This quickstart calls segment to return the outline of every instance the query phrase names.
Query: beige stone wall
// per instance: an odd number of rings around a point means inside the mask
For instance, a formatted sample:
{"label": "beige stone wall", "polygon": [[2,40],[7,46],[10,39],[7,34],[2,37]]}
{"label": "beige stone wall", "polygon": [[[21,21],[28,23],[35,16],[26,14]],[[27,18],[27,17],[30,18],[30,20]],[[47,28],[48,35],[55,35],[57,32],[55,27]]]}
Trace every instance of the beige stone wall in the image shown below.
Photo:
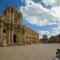
{"label": "beige stone wall", "polygon": [[[17,10],[13,8],[9,7],[5,9],[3,16],[0,16],[0,47],[1,45],[8,46],[8,45],[21,45],[21,44],[32,44],[32,43],[37,43],[38,40],[39,38],[37,33],[28,28],[27,27],[21,24],[20,23],[19,20],[22,18],[22,14],[17,12]],[[5,33],[3,32],[4,30],[6,31]],[[16,40],[16,41],[15,40]],[[15,42],[14,41],[15,41]]]}
{"label": "beige stone wall", "polygon": [[25,28],[24,39],[27,44],[38,43],[39,42],[39,38],[38,33],[37,33],[26,27]]}

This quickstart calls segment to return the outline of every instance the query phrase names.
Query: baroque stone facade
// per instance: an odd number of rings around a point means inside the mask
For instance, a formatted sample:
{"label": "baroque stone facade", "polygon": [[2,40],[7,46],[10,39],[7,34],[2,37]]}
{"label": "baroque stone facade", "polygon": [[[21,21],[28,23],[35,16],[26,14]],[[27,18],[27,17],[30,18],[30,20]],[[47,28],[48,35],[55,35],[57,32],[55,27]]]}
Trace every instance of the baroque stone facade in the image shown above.
{"label": "baroque stone facade", "polygon": [[19,45],[24,44],[22,45],[26,44],[39,43],[39,34],[34,31],[33,31],[25,26],[24,27],[21,23],[20,25],[20,20],[22,19],[22,15],[19,11],[18,13],[17,10],[13,8],[9,7],[7,7],[4,11],[2,16],[0,16],[0,46],[4,46],[15,45]]}

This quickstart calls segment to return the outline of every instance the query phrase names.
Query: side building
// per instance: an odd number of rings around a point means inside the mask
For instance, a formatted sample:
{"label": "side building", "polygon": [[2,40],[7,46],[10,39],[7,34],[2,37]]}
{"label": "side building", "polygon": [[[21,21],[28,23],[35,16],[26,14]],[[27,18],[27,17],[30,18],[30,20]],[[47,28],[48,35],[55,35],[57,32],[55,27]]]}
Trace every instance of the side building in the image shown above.
{"label": "side building", "polygon": [[60,43],[60,34],[56,35],[58,36],[51,36],[50,39],[50,43]]}
{"label": "side building", "polygon": [[27,44],[39,43],[39,34],[37,32],[33,31],[25,26],[21,24],[20,25],[21,18],[22,20],[22,16],[21,12],[18,12],[15,8],[7,7],[4,11],[2,15],[1,17],[0,15],[0,46],[7,46],[11,45],[9,46],[14,45],[19,45],[24,44],[22,45]]}
{"label": "side building", "polygon": [[24,40],[23,38],[24,42],[25,43],[30,44],[35,43],[33,44],[38,43],[39,43],[39,34],[34,31],[33,31],[30,29],[24,26]]}

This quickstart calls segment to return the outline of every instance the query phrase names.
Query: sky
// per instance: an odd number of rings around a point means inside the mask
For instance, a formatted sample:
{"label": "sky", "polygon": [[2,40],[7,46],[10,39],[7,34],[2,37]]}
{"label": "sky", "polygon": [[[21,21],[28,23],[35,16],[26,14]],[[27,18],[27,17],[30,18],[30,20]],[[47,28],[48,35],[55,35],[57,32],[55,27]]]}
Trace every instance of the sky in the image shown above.
{"label": "sky", "polygon": [[25,25],[29,28],[39,33],[40,37],[41,37],[46,34],[47,35],[49,36],[47,37],[53,36],[54,34],[54,36],[59,34],[60,32],[60,0],[0,0],[0,15],[2,15],[4,10],[6,6],[10,6],[16,8],[20,13],[20,10],[23,16],[22,21],[21,23]]}

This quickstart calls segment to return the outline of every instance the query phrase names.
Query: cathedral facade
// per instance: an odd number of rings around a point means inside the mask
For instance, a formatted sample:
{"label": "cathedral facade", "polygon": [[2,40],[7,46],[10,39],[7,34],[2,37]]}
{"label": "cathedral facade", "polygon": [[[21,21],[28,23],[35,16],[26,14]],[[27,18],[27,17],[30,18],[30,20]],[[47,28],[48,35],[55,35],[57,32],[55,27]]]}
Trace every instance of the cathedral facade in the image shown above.
{"label": "cathedral facade", "polygon": [[16,8],[7,7],[4,11],[2,15],[1,17],[0,15],[0,46],[5,46],[18,45],[31,44],[35,43],[39,43],[39,34],[37,32],[33,31],[25,26],[21,24],[20,25],[20,21],[22,18],[22,14],[15,9]]}

